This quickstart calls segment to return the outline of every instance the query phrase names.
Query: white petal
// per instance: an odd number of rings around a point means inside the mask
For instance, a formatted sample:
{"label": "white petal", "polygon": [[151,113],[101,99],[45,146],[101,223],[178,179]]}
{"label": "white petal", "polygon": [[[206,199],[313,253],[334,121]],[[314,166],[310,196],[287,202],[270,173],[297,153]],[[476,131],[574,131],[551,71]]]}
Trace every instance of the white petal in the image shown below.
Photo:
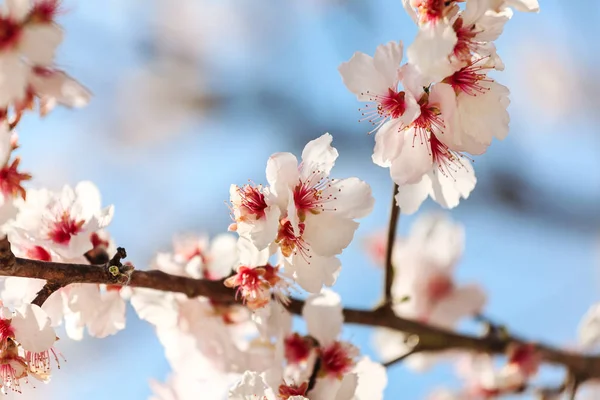
{"label": "white petal", "polygon": [[469,160],[461,160],[461,166],[451,176],[442,174],[438,171],[433,171],[429,174],[432,184],[432,191],[431,195],[432,199],[445,208],[450,209],[456,207],[459,203],[461,198],[467,199],[474,188],[476,184],[476,179],[473,168]]}
{"label": "white petal", "polygon": [[335,399],[335,395],[339,390],[343,382],[335,377],[326,377],[324,378],[317,378],[314,388],[310,391],[308,393],[310,400],[328,400]]}
{"label": "white petal", "polygon": [[25,19],[31,9],[31,0],[5,0],[4,8],[8,11],[8,15],[15,21],[21,22]]}
{"label": "white petal", "polygon": [[5,54],[0,54],[0,108],[6,108],[11,103],[17,100],[22,100],[25,95],[26,91],[30,68],[30,67],[24,64],[18,53],[14,52],[5,52]]}
{"label": "white petal", "polygon": [[313,175],[316,170],[318,174],[328,175],[333,167],[338,155],[337,150],[331,146],[333,138],[328,132],[319,137],[309,142],[304,148],[302,155],[302,159],[301,178],[307,178]]}
{"label": "white petal", "polygon": [[221,234],[214,237],[210,245],[210,252],[209,271],[212,279],[227,277],[232,271],[238,261],[239,257],[237,249],[237,239],[233,236],[229,234]]}
{"label": "white petal", "polygon": [[317,215],[309,214],[306,217],[304,234],[302,236],[309,245],[312,250],[311,255],[314,253],[321,256],[333,256],[341,253],[350,243],[354,237],[354,233],[358,227],[359,223],[347,218],[340,217],[333,213],[322,213]]}
{"label": "white petal", "polygon": [[87,323],[88,332],[92,337],[102,338],[115,334],[125,328],[125,312],[126,306],[125,302],[120,296],[119,291],[107,291],[101,296],[101,301],[96,304],[96,316]]}
{"label": "white petal", "polygon": [[271,193],[277,197],[277,202],[281,207],[285,207],[287,204],[287,196],[290,189],[296,186],[299,182],[299,178],[298,163],[296,157],[290,153],[275,153],[267,160],[266,177],[269,184]]}
{"label": "white petal", "polygon": [[86,106],[89,102],[91,98],[91,92],[71,77],[62,71],[54,70],[38,73],[33,73],[30,78],[30,82],[36,94],[46,102],[57,102],[65,106],[75,108],[80,108]]}
{"label": "white petal", "polygon": [[329,186],[323,190],[323,198],[330,196],[333,200],[326,203],[326,211],[323,213],[333,213],[338,217],[355,219],[356,218],[363,218],[370,214],[373,208],[375,199],[373,198],[371,188],[369,184],[357,178],[349,178],[338,180],[332,180]]}
{"label": "white petal", "polygon": [[335,400],[352,400],[359,399],[358,397],[354,397],[358,386],[358,381],[359,379],[356,373],[345,374],[342,379],[341,384],[336,394]]}
{"label": "white petal", "polygon": [[387,373],[385,367],[378,363],[370,360],[369,357],[363,357],[356,365],[354,372],[358,374],[358,387],[357,387],[354,399],[357,400],[383,400],[383,392],[387,384]]}
{"label": "white petal", "polygon": [[404,127],[402,120],[398,119],[391,119],[382,125],[375,134],[375,145],[372,157],[374,163],[382,167],[390,167],[393,160],[398,157],[404,144],[404,134],[401,129]]}
{"label": "white petal", "polygon": [[318,294],[314,294],[308,297],[303,308],[302,315],[306,322],[308,333],[318,341],[321,347],[327,346],[335,341],[341,332],[344,319],[342,312],[341,298],[338,294],[328,289],[324,289]]}
{"label": "white petal", "polygon": [[[279,219],[282,212],[278,206],[274,205],[266,208],[265,211],[265,217],[259,219],[247,222],[242,222],[238,223],[238,235],[248,237],[258,249],[266,249],[276,238],[279,226]],[[287,195],[283,197],[290,197]]]}
{"label": "white petal", "polygon": [[16,310],[16,314],[12,319],[11,324],[15,333],[15,338],[20,344],[24,350],[36,353],[45,351],[50,349],[56,340],[56,334],[51,325],[50,319],[44,311],[36,305],[29,304],[25,304]]}
{"label": "white petal", "polygon": [[444,213],[435,213],[420,215],[411,228],[408,244],[419,247],[427,260],[431,263],[437,266],[452,266],[458,262],[464,251],[464,240],[465,235],[463,226],[454,222]]}
{"label": "white petal", "polygon": [[442,80],[454,72],[454,68],[449,61],[449,56],[453,50],[457,41],[457,37],[453,27],[444,21],[438,21],[434,23],[428,23],[421,25],[415,40],[407,50],[407,56],[409,63],[415,65],[422,75],[430,82],[437,82]]}
{"label": "white petal", "polygon": [[130,301],[139,318],[148,322],[155,326],[159,327],[168,328],[176,326],[178,315],[178,310],[173,297],[169,294],[166,294],[156,290],[141,288],[134,288]]}
{"label": "white petal", "polygon": [[356,52],[349,61],[341,64],[338,68],[344,83],[351,92],[356,95],[358,100],[366,102],[371,101],[374,95],[387,93],[389,88],[396,89],[397,85],[397,78],[388,82],[381,74],[375,66],[374,59],[370,56],[360,52]]}
{"label": "white petal", "polygon": [[266,265],[270,256],[270,251],[268,247],[260,251],[253,243],[253,242],[245,238],[240,237],[237,244],[237,248],[239,253],[239,261],[240,265],[248,266],[253,267],[262,266]]}
{"label": "white petal", "polygon": [[439,302],[433,310],[429,317],[428,322],[435,325],[449,329],[454,328],[461,318],[472,316],[481,311],[486,301],[486,296],[484,291],[477,285],[466,285],[455,290],[448,296]]}
{"label": "white petal", "polygon": [[379,45],[377,48],[373,59],[375,68],[379,71],[384,81],[392,84],[389,88],[396,89],[398,78],[398,71],[402,60],[403,46],[401,41],[397,42],[391,41],[384,45]]}
{"label": "white petal", "polygon": [[403,214],[414,214],[420,207],[420,206],[432,191],[431,185],[431,179],[425,174],[418,183],[399,186],[399,190],[395,197],[398,206],[400,207]]}
{"label": "white petal", "polygon": [[270,387],[268,387],[262,375],[257,372],[249,371],[245,371],[240,381],[229,391],[228,400],[255,400],[257,399],[272,400],[276,399],[275,395]]}
{"label": "white petal", "polygon": [[579,325],[578,332],[579,341],[588,351],[600,344],[600,303],[592,305],[583,317]]}
{"label": "white petal", "polygon": [[322,257],[314,254],[309,260],[305,259],[302,255],[297,255],[293,257],[293,264],[286,264],[285,270],[292,274],[297,283],[304,289],[311,293],[318,293],[321,289],[323,285],[332,286],[335,282],[341,270],[341,262],[335,257]]}
{"label": "white petal", "polygon": [[32,24],[23,30],[20,42],[20,49],[24,55],[28,58],[30,62],[36,65],[49,66],[53,64],[55,51],[58,46],[62,41],[63,37],[63,33],[58,25],[47,23],[41,24]]}
{"label": "white petal", "polygon": [[409,129],[405,131],[405,143],[400,154],[392,163],[390,170],[390,174],[394,182],[399,185],[414,184],[420,181],[423,175],[432,169],[433,163],[429,148],[429,143],[421,143],[419,137],[414,138],[414,129]]}
{"label": "white petal", "polygon": [[518,11],[525,12],[539,12],[540,11],[538,0],[505,0],[506,4],[507,5],[514,8]]}

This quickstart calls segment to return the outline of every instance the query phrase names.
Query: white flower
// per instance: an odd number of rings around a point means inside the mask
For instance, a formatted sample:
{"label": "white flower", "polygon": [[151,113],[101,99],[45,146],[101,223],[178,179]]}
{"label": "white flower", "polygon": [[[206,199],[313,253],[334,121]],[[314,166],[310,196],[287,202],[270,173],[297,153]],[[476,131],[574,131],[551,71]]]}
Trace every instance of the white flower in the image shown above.
{"label": "white flower", "polygon": [[596,347],[600,344],[600,303],[592,305],[583,317],[579,325],[578,334],[580,344],[585,348],[589,350]]}
{"label": "white flower", "polygon": [[416,38],[407,51],[408,62],[416,67],[419,72],[430,82],[437,82],[441,80],[452,73],[456,68],[450,61],[450,55],[456,46],[458,39],[455,31],[451,23],[444,19],[420,25]]}
{"label": "white flower", "polygon": [[291,153],[278,153],[271,156],[267,165],[267,176],[272,192],[276,194],[280,206],[285,210],[279,223],[279,229],[276,241],[285,259],[285,271],[292,273],[297,282],[305,289],[316,293],[324,284],[329,286],[333,284],[339,272],[340,263],[335,256],[349,245],[359,224],[354,219],[364,217],[371,212],[374,202],[369,185],[356,178],[338,180],[328,177],[338,155],[337,150],[330,145],[333,137],[329,134],[324,135],[308,143],[303,150],[301,165]]}
{"label": "white flower", "polygon": [[80,108],[86,106],[89,102],[91,98],[91,92],[74,79],[64,72],[53,68],[38,66],[32,69],[29,81],[32,92],[39,98],[40,104],[40,112],[43,116],[53,109],[58,104],[72,108]]}
{"label": "white flower", "polygon": [[230,226],[230,230],[235,231],[242,237],[246,237],[251,240],[258,250],[262,250],[274,241],[277,234],[278,224],[281,211],[276,204],[277,200],[270,190],[261,186],[256,186],[246,185],[242,187],[231,185],[230,190],[230,198],[232,214],[235,223]]}
{"label": "white flower", "polygon": [[491,0],[491,8],[494,10],[501,10],[507,7],[512,7],[521,12],[539,12],[540,9],[538,0]]}
{"label": "white flower", "polygon": [[43,189],[39,190],[30,190],[25,201],[18,203],[19,213],[8,234],[11,242],[29,241],[33,245],[41,246],[56,253],[65,260],[81,259],[86,252],[92,249],[91,235],[109,224],[113,215],[113,206],[101,208],[100,194],[96,186],[87,180],[78,184],[74,189],[66,185],[58,194]]}
{"label": "white flower", "polygon": [[228,397],[229,400],[254,400],[258,399],[271,400],[276,400],[277,398],[273,388],[269,387],[266,382],[264,376],[257,372],[251,371],[245,371],[240,382],[230,389]]}
{"label": "white flower", "polygon": [[[319,345],[318,356],[320,360],[318,376],[314,389],[309,392],[309,398],[317,400],[333,399],[348,400],[361,397],[354,397],[356,389],[355,375],[356,359],[359,353],[358,349],[350,343],[338,340],[343,324],[343,320],[341,301],[339,295],[327,289],[323,289],[320,294],[309,296],[305,303],[302,313],[307,325],[308,334],[317,340]],[[372,393],[365,398],[376,398],[382,394]],[[379,385],[372,388],[377,393]]]}
{"label": "white flower", "polygon": [[227,234],[222,234],[215,236],[211,241],[207,235],[201,235],[187,234],[174,237],[173,243],[174,253],[160,253],[156,260],[155,267],[169,273],[199,279],[206,279],[217,280],[230,275],[234,267],[238,262],[237,240],[234,236]]}
{"label": "white flower", "polygon": [[[409,127],[400,132],[392,132],[397,135],[403,135],[403,144],[397,158],[393,159],[390,168],[390,173],[394,182],[399,185],[399,189],[396,200],[403,213],[410,214],[416,212],[424,200],[429,196],[444,208],[452,208],[458,205],[460,198],[467,198],[475,185],[476,179],[470,161],[460,154],[448,147],[447,143],[453,139],[452,123],[456,108],[455,92],[447,85],[434,85],[429,94],[425,94],[421,101],[421,114]],[[388,127],[382,126],[382,131]]]}
{"label": "white flower", "polygon": [[[378,46],[373,57],[357,51],[349,61],[341,64],[338,69],[347,88],[356,95],[359,101],[370,102],[363,110],[363,120],[367,120],[375,126],[374,131],[389,120],[396,120],[397,128],[407,125],[417,117],[420,111],[415,98],[410,91],[400,91],[397,85],[401,82],[400,64],[402,57],[403,46],[401,42],[391,42],[387,44]],[[386,160],[394,157],[386,154],[386,150],[393,151],[399,144],[389,143],[374,155],[374,162],[385,167]]]}
{"label": "white flower", "polygon": [[54,54],[57,47],[61,42],[63,37],[62,30],[52,21],[58,5],[58,1],[46,1],[47,7],[42,7],[40,1],[32,5],[29,0],[9,0],[5,2],[0,21],[0,29],[4,32],[0,45],[0,104],[0,108],[6,108],[10,103],[25,99],[30,73],[33,66],[51,66],[54,61]]}
{"label": "white flower", "polygon": [[[440,215],[431,214],[419,219],[412,228],[410,237],[406,241],[397,243],[394,248],[393,261],[396,271],[392,291],[396,304],[392,307],[396,315],[416,320],[447,329],[453,329],[460,319],[466,316],[473,315],[480,311],[485,303],[485,295],[478,285],[457,285],[453,277],[454,268],[463,251],[463,228]],[[379,350],[386,359],[392,359],[410,350],[410,338],[403,334],[384,330],[379,332],[377,338]],[[422,353],[410,357],[406,362],[414,368],[425,369],[432,359],[429,354]]]}
{"label": "white flower", "polygon": [[452,118],[447,122],[453,127],[449,130],[450,134],[442,138],[448,147],[455,151],[467,152],[473,154],[483,154],[491,144],[493,136],[501,140],[507,137],[510,119],[507,110],[510,101],[508,97],[509,89],[485,75],[490,68],[484,59],[474,61],[447,78],[436,86],[450,85],[456,94],[456,105],[452,104],[450,98],[444,105],[444,110],[456,107],[456,111],[451,114]]}

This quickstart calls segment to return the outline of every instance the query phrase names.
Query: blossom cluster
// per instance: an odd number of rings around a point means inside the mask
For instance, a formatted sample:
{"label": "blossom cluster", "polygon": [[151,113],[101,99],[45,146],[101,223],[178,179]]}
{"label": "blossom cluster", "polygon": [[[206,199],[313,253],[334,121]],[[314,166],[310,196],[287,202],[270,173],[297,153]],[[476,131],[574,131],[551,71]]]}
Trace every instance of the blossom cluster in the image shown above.
{"label": "blossom cluster", "polygon": [[372,159],[375,164],[389,169],[392,180],[400,187],[395,198],[403,213],[415,213],[428,196],[445,208],[452,208],[458,205],[461,198],[467,198],[477,183],[469,155],[480,155],[486,152],[494,138],[503,140],[508,134],[509,116],[507,111],[509,90],[492,78],[491,72],[504,70],[504,64],[497,53],[494,42],[501,34],[505,24],[513,15],[512,7],[521,11],[539,11],[538,0],[468,0],[464,1],[403,0],[404,7],[418,28],[416,39],[407,49],[407,62],[401,65],[403,54],[403,43],[392,41],[377,48],[373,57],[357,51],[349,61],[341,64],[339,70],[345,85],[360,101],[369,103],[362,109],[363,118],[374,125],[375,143]]}
{"label": "blossom cluster", "polygon": [[282,280],[268,277],[273,274],[273,267],[261,269],[269,258],[276,258],[286,276],[311,293],[318,293],[323,286],[333,286],[342,267],[337,257],[350,243],[359,224],[354,220],[367,216],[372,210],[374,203],[370,185],[356,178],[338,179],[330,178],[330,173],[338,156],[337,150],[331,146],[333,137],[327,133],[308,143],[303,150],[301,163],[292,153],[275,153],[267,161],[266,175],[269,186],[248,184],[241,187],[232,184],[230,191],[231,209],[234,222],[229,229],[238,233],[241,248],[245,249],[235,278],[228,282],[233,286],[239,287],[239,291],[250,304],[258,307],[268,301],[270,291],[281,289],[278,285]]}

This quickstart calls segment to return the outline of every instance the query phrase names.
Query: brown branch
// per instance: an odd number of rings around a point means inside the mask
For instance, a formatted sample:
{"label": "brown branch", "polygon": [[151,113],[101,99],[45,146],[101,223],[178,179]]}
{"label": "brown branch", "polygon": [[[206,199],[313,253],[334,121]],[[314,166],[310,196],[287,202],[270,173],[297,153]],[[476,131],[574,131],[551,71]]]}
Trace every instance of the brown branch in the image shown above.
{"label": "brown branch", "polygon": [[47,281],[47,282],[39,292],[37,293],[35,298],[30,302],[41,307],[46,300],[56,291],[65,286],[60,282]]}
{"label": "brown branch", "polygon": [[391,207],[386,246],[385,265],[384,307],[390,307],[392,304],[392,287],[394,276],[394,271],[392,263],[393,248],[394,246],[397,228],[399,220],[400,208],[396,203],[395,196],[399,188],[398,184],[394,184],[393,190]]}
{"label": "brown branch", "polygon": [[[124,285],[166,291],[183,293],[190,297],[203,296],[208,297],[217,302],[228,304],[237,303],[235,291],[224,286],[223,281],[215,281],[189,278],[172,275],[159,271],[137,271],[126,265],[118,266],[119,275],[110,271],[115,258],[105,265],[91,265],[48,262],[19,258],[13,256],[6,238],[0,241],[0,276],[10,276],[41,279],[64,286],[74,283],[86,283],[116,285]],[[457,333],[415,321],[398,317],[388,308],[380,308],[373,310],[364,310],[345,308],[343,312],[346,323],[391,329],[418,336],[418,351],[431,352],[454,349],[492,354],[505,354],[510,344],[525,345],[532,343],[511,335],[488,335],[481,337]],[[574,375],[579,383],[589,379],[600,378],[600,356],[589,356],[578,353],[562,350],[542,344],[536,344],[535,348],[543,361],[563,366]],[[301,315],[304,301],[296,299],[291,299],[288,309],[292,314]],[[122,275],[129,275],[128,282],[124,282]]]}

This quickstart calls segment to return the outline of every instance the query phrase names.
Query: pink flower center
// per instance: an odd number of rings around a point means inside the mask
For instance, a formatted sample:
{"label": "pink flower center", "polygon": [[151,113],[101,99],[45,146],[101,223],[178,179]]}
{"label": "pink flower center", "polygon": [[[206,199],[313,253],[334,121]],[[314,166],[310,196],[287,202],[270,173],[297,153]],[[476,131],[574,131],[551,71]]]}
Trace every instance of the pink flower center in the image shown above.
{"label": "pink flower center", "polygon": [[[331,193],[324,195],[324,189],[331,188],[331,184],[335,179],[329,179],[323,176],[322,171],[313,171],[306,181],[302,182],[302,181],[295,187],[293,192],[294,200],[297,210],[298,216],[301,222],[305,220],[307,211],[315,215],[327,210],[325,207],[325,203],[338,199]],[[329,211],[334,211],[337,209],[334,208]]]}
{"label": "pink flower center", "polygon": [[[412,3],[418,10],[420,17],[420,23],[435,22],[442,18],[446,9],[446,0],[413,0]],[[448,2],[451,3],[452,1]]]}
{"label": "pink flower center", "polygon": [[463,155],[450,149],[443,143],[432,133],[430,136],[429,145],[433,161],[437,166],[438,171],[443,175],[454,179],[454,175],[459,169],[464,167],[462,161]]}
{"label": "pink flower center", "polygon": [[288,257],[295,253],[299,252],[304,258],[311,258],[312,256],[308,255],[308,249],[306,244],[302,237],[304,230],[305,224],[301,223],[298,224],[299,234],[297,237],[291,223],[286,217],[280,221],[279,229],[276,241],[279,245],[284,256]]}
{"label": "pink flower center", "polygon": [[45,249],[43,247],[39,246],[34,246],[26,250],[26,257],[30,259],[37,260],[46,261],[48,262],[52,260],[51,254]]}
{"label": "pink flower center", "polygon": [[465,67],[456,72],[449,77],[445,78],[443,82],[451,85],[454,89],[457,95],[461,92],[471,96],[476,96],[487,92],[490,88],[482,85],[482,82],[493,82],[493,80],[487,77],[487,70],[491,69],[491,67],[474,65],[483,59],[479,59],[471,62]]}
{"label": "pink flower center", "polygon": [[8,338],[13,338],[14,336],[14,331],[11,325],[11,321],[7,319],[0,319],[0,342],[4,343]]}
{"label": "pink flower center", "polygon": [[321,350],[321,372],[326,375],[334,376],[340,379],[346,374],[351,371],[355,364],[354,355],[349,353],[349,346],[337,341],[327,347],[322,349]]}
{"label": "pink flower center", "polygon": [[236,296],[241,296],[250,308],[255,309],[259,308],[267,304],[270,298],[269,294],[270,284],[264,277],[266,272],[265,268],[260,267],[254,268],[245,266],[241,266],[238,270],[237,274],[228,278],[224,282],[225,286],[232,288],[237,286]]}
{"label": "pink flower center", "polygon": [[14,21],[9,18],[1,17],[0,20],[0,50],[5,51],[11,48],[16,44],[20,37],[21,31],[21,25]]}
{"label": "pink flower center", "polygon": [[453,23],[453,28],[457,36],[457,42],[452,53],[460,60],[470,62],[472,52],[477,49],[477,43],[474,39],[479,32],[476,31],[474,25],[468,26],[464,26],[464,20],[460,17]]}
{"label": "pink flower center", "polygon": [[454,289],[454,284],[451,278],[444,274],[437,274],[432,276],[427,283],[426,290],[427,296],[431,303],[436,303],[440,301],[449,295]]}
{"label": "pink flower center", "polygon": [[286,337],[284,342],[285,346],[285,356],[288,362],[288,363],[295,364],[305,361],[309,357],[311,349],[313,348],[311,341],[306,337],[300,335],[295,333]]}
{"label": "pink flower center", "polygon": [[240,207],[244,214],[248,214],[255,215],[257,219],[264,217],[267,206],[263,193],[261,193],[260,188],[251,186],[246,184],[244,187],[237,189],[241,199],[241,203]]}
{"label": "pink flower center", "polygon": [[432,105],[425,99],[420,102],[421,115],[413,121],[412,125],[414,129],[413,148],[418,137],[421,145],[426,144],[433,133],[443,134],[444,124],[440,109],[437,107]]}
{"label": "pink flower center", "polygon": [[15,197],[20,196],[24,199],[26,199],[26,191],[22,186],[22,182],[31,179],[31,175],[25,173],[21,173],[17,170],[20,162],[20,158],[16,158],[11,165],[7,165],[0,169],[0,192],[8,197]]}
{"label": "pink flower center", "polygon": [[29,17],[29,21],[37,23],[48,23],[53,22],[56,16],[60,11],[60,0],[37,0],[34,5]]}
{"label": "pink flower center", "polygon": [[[359,120],[359,122],[368,121],[376,127],[371,132],[375,130],[388,120],[398,118],[402,116],[406,110],[405,94],[404,90],[399,92],[395,89],[389,88],[387,94],[373,94],[369,100],[375,104],[368,104],[363,108],[359,109],[362,113],[363,118]],[[366,94],[370,94],[368,90]]]}
{"label": "pink flower center", "polygon": [[49,237],[51,240],[58,244],[66,245],[69,243],[72,236],[77,234],[82,231],[82,228],[85,222],[84,220],[76,220],[70,216],[69,212],[64,211],[58,220],[53,222],[50,230]]}
{"label": "pink flower center", "polygon": [[309,383],[305,382],[300,385],[284,384],[280,385],[278,389],[278,400],[286,400],[294,396],[305,396],[308,389],[308,384]]}
{"label": "pink flower center", "polygon": [[509,350],[509,355],[508,364],[516,366],[522,371],[524,375],[529,376],[534,375],[538,371],[540,363],[540,356],[533,344],[528,344],[524,345],[519,345]]}

